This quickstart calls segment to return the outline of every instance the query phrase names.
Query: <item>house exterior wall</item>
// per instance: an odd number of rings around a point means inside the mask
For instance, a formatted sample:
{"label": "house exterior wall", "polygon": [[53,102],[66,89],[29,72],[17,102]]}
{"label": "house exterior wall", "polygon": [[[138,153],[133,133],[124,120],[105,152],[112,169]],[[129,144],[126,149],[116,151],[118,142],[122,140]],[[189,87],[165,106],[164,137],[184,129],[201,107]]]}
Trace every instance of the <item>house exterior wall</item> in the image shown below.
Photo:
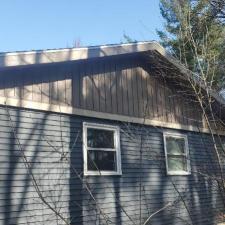
{"label": "house exterior wall", "polygon": [[149,59],[145,60],[145,55],[143,54],[135,54],[109,57],[77,61],[73,62],[55,63],[44,65],[39,65],[10,68],[0,71],[0,96],[5,97],[63,106],[70,106],[74,108],[138,118],[144,118],[157,121],[186,125],[197,126],[206,128],[207,127],[199,107],[195,100],[191,99],[189,95],[187,98],[182,95],[182,90],[178,93],[175,86],[169,85],[167,81],[153,70],[152,67],[158,67]]}
{"label": "house exterior wall", "polygon": [[[213,154],[213,144],[209,135],[187,131],[178,131],[189,136],[188,137],[192,173],[188,176],[166,176],[165,159],[163,144],[163,131],[175,132],[175,130],[156,127],[90,118],[79,116],[20,109],[1,106],[0,112],[0,225],[25,224],[65,224],[55,212],[59,213],[74,225],[79,224],[115,224],[119,225],[140,224],[140,215],[143,223],[151,214],[170,203],[175,202],[171,206],[167,207],[151,219],[149,224],[157,225],[180,224],[210,225],[215,224],[216,214],[224,209],[216,182],[200,174],[204,173],[215,175],[219,172]],[[122,170],[122,176],[83,176],[82,129],[82,122],[90,122],[116,125],[120,127],[120,135]],[[54,210],[50,209],[40,197],[41,195]],[[36,179],[37,189],[32,181],[32,176]],[[142,158],[140,154],[140,143],[142,139]],[[22,162],[25,158],[27,163]]]}

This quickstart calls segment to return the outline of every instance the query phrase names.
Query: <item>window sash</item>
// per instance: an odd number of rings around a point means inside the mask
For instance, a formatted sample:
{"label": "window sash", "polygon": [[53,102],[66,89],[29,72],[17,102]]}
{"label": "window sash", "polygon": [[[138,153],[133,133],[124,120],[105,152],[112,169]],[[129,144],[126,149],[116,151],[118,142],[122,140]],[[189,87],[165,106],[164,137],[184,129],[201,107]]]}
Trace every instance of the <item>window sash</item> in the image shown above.
{"label": "window sash", "polygon": [[[170,175],[187,175],[191,174],[190,165],[189,151],[188,144],[187,136],[182,134],[170,133],[165,133],[163,134],[164,138],[164,149],[165,153],[166,163],[167,174]],[[184,153],[179,154],[175,154],[167,153],[167,137],[182,138],[183,138],[185,142],[184,148]],[[186,160],[185,162],[187,170],[171,170],[169,169],[168,160],[169,157],[176,158],[183,158]]]}
{"label": "window sash", "polygon": [[[166,141],[167,154],[176,155],[186,155],[186,145],[185,141],[186,143],[185,137],[181,136],[173,135],[174,136],[170,135],[166,135],[165,139]],[[184,147],[184,149],[180,148],[181,146],[179,145],[179,141],[182,141],[183,142],[182,147]],[[178,143],[176,142],[177,140],[178,142]],[[175,146],[174,144],[175,141]],[[172,149],[171,147],[172,144]]]}
{"label": "window sash", "polygon": [[[120,143],[120,131],[118,126],[114,126],[102,124],[91,123],[83,122],[83,147],[84,167],[84,175],[121,175],[122,173],[121,166],[121,162]],[[90,150],[97,151],[108,151],[115,152],[115,160],[116,170],[108,171],[101,170],[99,171],[88,170],[88,151],[92,151]],[[92,128],[96,129],[107,130],[113,131],[113,136],[114,134],[113,140],[114,138],[114,144],[115,148],[96,148],[88,147],[87,144],[87,134],[88,128]]]}
{"label": "window sash", "polygon": [[[101,129],[102,128],[97,127],[99,128],[89,127],[87,127],[87,147],[90,148],[100,148],[104,149],[105,147],[105,149],[110,148],[115,148],[115,143],[116,145],[115,141],[116,141],[115,139],[115,134],[116,136],[115,131],[114,129],[105,129],[105,127]],[[96,147],[98,146],[93,146],[93,147],[88,145],[89,140],[88,137],[89,137],[88,135],[88,131],[89,129],[98,130],[99,130],[99,131],[104,133],[105,132],[103,131],[108,132],[112,133],[110,135],[110,140],[111,138],[110,142],[112,139],[112,146],[106,147],[108,146],[102,146]],[[98,135],[97,136],[98,138]]]}
{"label": "window sash", "polygon": [[[103,153],[112,153],[113,155],[113,162],[109,161],[113,164],[110,164],[110,165],[115,168],[112,170],[108,169],[104,169],[104,170],[101,169],[106,166],[107,167],[104,163],[104,161],[103,160],[103,164],[98,164],[100,163],[99,160],[101,161],[101,158],[100,160],[98,153],[97,155],[92,155],[90,151],[86,154],[88,154],[87,163],[87,168],[92,167],[95,169],[88,169],[91,171],[97,171],[101,173],[101,170],[103,171],[117,171],[117,155],[115,151],[100,151],[102,150],[98,151],[99,154],[100,152],[100,156]],[[94,156],[95,159],[93,160],[91,156]],[[92,153],[96,153],[97,151],[92,151]]]}
{"label": "window sash", "polygon": [[[168,167],[169,171],[183,171],[188,172],[188,168],[187,159],[185,156],[167,156]],[[173,160],[173,164],[174,163],[176,164],[172,165],[170,165],[174,167],[174,165],[177,166],[181,166],[183,169],[170,169],[170,166],[169,166],[172,162]]]}

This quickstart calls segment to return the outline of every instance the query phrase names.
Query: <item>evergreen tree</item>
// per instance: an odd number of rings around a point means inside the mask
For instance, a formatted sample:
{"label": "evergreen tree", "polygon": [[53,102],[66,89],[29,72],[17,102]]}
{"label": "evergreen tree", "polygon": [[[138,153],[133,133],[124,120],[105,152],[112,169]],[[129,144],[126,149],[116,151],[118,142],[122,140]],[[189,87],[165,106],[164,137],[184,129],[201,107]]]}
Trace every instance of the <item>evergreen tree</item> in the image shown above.
{"label": "evergreen tree", "polygon": [[161,14],[165,20],[164,31],[157,31],[161,40],[161,44],[168,49],[183,63],[191,70],[205,76],[208,81],[214,81],[214,84],[222,84],[222,79],[224,78],[225,64],[225,56],[224,52],[225,48],[225,25],[219,16],[218,16],[222,11],[215,13],[215,5],[212,5],[212,0],[160,0],[160,6]]}

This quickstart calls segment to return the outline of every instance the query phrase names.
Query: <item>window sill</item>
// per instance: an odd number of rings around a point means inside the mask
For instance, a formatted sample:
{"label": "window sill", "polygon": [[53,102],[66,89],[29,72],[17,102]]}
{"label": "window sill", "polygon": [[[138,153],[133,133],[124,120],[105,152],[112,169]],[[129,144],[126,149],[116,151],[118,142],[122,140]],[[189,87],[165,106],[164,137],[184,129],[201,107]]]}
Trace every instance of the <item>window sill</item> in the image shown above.
{"label": "window sill", "polygon": [[167,175],[173,175],[180,176],[178,175],[183,176],[191,175],[191,172],[179,171],[181,172],[177,171],[170,171],[172,172],[167,172]]}
{"label": "window sill", "polygon": [[122,172],[107,171],[85,171],[84,174],[84,176],[121,176],[122,174]]}

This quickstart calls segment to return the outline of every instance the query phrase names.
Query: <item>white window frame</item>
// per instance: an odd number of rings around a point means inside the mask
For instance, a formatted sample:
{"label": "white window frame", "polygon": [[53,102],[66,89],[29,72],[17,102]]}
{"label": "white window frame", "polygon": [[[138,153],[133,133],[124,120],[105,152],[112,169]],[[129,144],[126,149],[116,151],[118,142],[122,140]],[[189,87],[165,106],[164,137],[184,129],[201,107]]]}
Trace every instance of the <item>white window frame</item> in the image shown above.
{"label": "white window frame", "polygon": [[[187,135],[182,134],[178,133],[173,133],[165,132],[163,133],[164,147],[166,163],[166,167],[167,175],[189,175],[191,174],[190,157],[189,153],[188,140]],[[169,170],[168,165],[168,157],[167,150],[166,137],[183,138],[184,138],[185,142],[185,152],[184,156],[186,157],[187,169],[187,171],[173,171]]]}
{"label": "white window frame", "polygon": [[[118,126],[114,126],[103,124],[91,123],[87,122],[83,122],[83,158],[84,174],[85,176],[90,175],[99,175],[97,176],[106,175],[122,175],[121,162],[120,142],[120,129]],[[115,147],[114,149],[116,153],[116,157],[117,163],[116,161],[117,167],[117,171],[94,171],[88,170],[87,164],[88,158],[87,135],[87,129],[90,128],[105,130],[113,131],[114,133],[114,143]],[[111,151],[113,150],[112,149],[106,149],[102,148],[99,150],[104,151]]]}

